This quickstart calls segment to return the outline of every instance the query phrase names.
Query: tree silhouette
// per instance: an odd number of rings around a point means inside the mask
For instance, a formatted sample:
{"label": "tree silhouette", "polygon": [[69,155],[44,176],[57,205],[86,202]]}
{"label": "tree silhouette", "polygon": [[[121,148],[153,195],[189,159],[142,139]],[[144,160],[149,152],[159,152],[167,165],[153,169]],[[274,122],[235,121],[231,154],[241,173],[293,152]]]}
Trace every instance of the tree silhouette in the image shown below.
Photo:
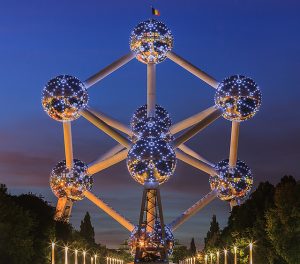
{"label": "tree silhouette", "polygon": [[94,228],[91,223],[91,219],[89,214],[87,211],[84,218],[81,222],[80,227],[80,235],[84,238],[85,238],[87,242],[91,245],[94,245],[95,243],[95,237]]}
{"label": "tree silhouette", "polygon": [[209,230],[205,239],[204,238],[205,245],[205,249],[206,251],[215,249],[215,248],[219,247],[220,243],[220,229],[219,224],[216,219],[216,215],[213,215]]}
{"label": "tree silhouette", "polygon": [[190,251],[192,255],[196,255],[197,250],[196,247],[194,238],[192,238],[190,245]]}

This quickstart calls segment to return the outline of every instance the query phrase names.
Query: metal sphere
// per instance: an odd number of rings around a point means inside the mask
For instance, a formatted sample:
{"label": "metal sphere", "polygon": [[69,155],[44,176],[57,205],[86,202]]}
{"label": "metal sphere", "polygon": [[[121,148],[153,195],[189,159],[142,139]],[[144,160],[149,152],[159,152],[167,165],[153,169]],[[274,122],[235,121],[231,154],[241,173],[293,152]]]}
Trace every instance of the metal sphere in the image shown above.
{"label": "metal sphere", "polygon": [[216,92],[215,97],[215,104],[224,110],[223,117],[231,121],[244,121],[254,116],[259,109],[261,105],[261,92],[257,84],[251,78],[240,75],[233,75],[223,80],[219,85]]}
{"label": "metal sphere", "polygon": [[59,198],[67,197],[68,198],[75,201],[84,199],[83,192],[91,190],[93,182],[93,178],[87,175],[86,170],[87,172],[87,166],[81,161],[77,159],[73,159],[73,167],[70,169],[66,167],[66,161],[64,160],[58,163],[52,170],[50,176],[50,186],[55,196]]}
{"label": "metal sphere", "polygon": [[131,33],[130,40],[130,49],[136,54],[136,58],[140,61],[147,64],[150,63],[160,63],[166,59],[166,54],[172,49],[173,45],[173,37],[171,32],[165,24],[161,22],[154,19],[150,19],[140,23],[135,27]]}
{"label": "metal sphere", "polygon": [[243,199],[248,195],[251,190],[253,183],[253,178],[252,173],[249,167],[242,161],[238,160],[235,167],[230,168],[229,163],[229,159],[224,160],[219,162],[216,166],[216,170],[218,173],[218,175],[210,177],[210,185],[212,190],[217,189],[218,191],[218,195],[221,200],[229,201],[233,199]]}
{"label": "metal sphere", "polygon": [[87,90],[85,86],[80,80],[75,77],[68,75],[59,75],[48,82],[44,88],[42,94],[42,106],[49,116],[55,120],[60,121],[72,121],[78,118],[80,110],[84,109],[87,105],[88,99],[88,95]]}
{"label": "metal sphere", "polygon": [[148,138],[144,139],[141,139],[136,142],[129,151],[127,159],[127,165],[129,172],[135,181],[143,185],[147,181],[156,181],[161,184],[167,181],[173,174],[175,170],[176,164],[176,156],[173,148],[166,141],[157,139]]}
{"label": "metal sphere", "polygon": [[[128,245],[129,245],[132,256],[134,256],[136,251],[137,246],[139,246],[145,248],[145,250],[149,252],[154,251],[158,248],[163,246],[161,225],[159,221],[156,221],[154,229],[152,232],[147,232],[145,226],[142,226],[140,232],[140,236],[138,233],[138,226],[135,226],[134,230],[132,231],[128,241]],[[173,234],[169,226],[165,225],[165,241],[167,248],[167,252],[169,256],[172,255],[175,241]]]}
{"label": "metal sphere", "polygon": [[146,119],[136,125],[134,130],[134,134],[137,139],[146,138],[150,138],[163,139],[169,142],[172,138],[169,131],[169,126],[167,125],[163,122],[159,121],[159,119],[155,117],[147,117]]}
{"label": "metal sphere", "polygon": [[[147,119],[147,104],[145,104],[137,109],[134,113],[131,119],[130,124],[133,133],[137,134],[141,132],[145,127],[145,123],[150,119]],[[161,128],[163,130],[167,132],[172,124],[172,122],[168,112],[161,106],[156,104],[155,109],[156,126]]]}

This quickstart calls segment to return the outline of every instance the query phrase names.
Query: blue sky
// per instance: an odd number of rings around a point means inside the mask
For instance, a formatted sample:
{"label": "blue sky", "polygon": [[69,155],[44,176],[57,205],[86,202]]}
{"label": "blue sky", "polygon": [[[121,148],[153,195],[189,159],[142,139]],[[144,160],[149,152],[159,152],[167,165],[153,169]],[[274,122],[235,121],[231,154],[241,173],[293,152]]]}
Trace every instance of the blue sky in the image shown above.
{"label": "blue sky", "polygon": [[[175,38],[174,51],[187,59],[219,80],[229,75],[239,73],[253,78],[260,85],[263,95],[263,104],[260,112],[252,120],[242,123],[240,141],[239,158],[245,161],[254,172],[255,184],[267,180],[275,183],[285,174],[292,174],[299,180],[300,140],[300,115],[298,109],[300,95],[299,82],[300,56],[300,1],[259,0],[205,0],[175,1],[165,0],[145,1],[141,0],[123,1],[7,1],[0,6],[0,75],[1,79],[0,166],[0,182],[7,184],[12,193],[29,192],[40,193],[54,204],[56,200],[49,187],[48,181],[51,168],[64,157],[62,125],[52,120],[43,112],[40,101],[42,88],[49,79],[61,73],[74,75],[83,80],[128,52],[129,35],[133,27],[141,21],[150,17],[150,5],[156,6],[161,12],[160,19],[168,25]],[[90,105],[126,123],[136,108],[146,102],[146,66],[134,60],[90,89]],[[181,120],[206,108],[213,104],[214,90],[172,62],[167,60],[157,66],[157,78],[158,102],[169,111],[174,122]],[[94,192],[133,221],[137,221],[142,190],[129,176],[124,162],[95,176]],[[209,191],[208,179],[206,175],[179,162],[175,175],[161,190],[167,223]],[[213,162],[218,162],[229,155],[230,122],[220,119],[187,144]],[[89,163],[116,143],[84,120],[79,118],[73,125],[75,157]],[[91,213],[98,241],[111,246],[117,246],[129,234],[86,200],[74,205],[72,223],[77,226],[87,210]],[[226,223],[229,212],[229,205],[216,200],[175,233],[182,243],[187,243],[195,236],[198,247],[202,245],[212,214],[216,214],[222,226]]]}

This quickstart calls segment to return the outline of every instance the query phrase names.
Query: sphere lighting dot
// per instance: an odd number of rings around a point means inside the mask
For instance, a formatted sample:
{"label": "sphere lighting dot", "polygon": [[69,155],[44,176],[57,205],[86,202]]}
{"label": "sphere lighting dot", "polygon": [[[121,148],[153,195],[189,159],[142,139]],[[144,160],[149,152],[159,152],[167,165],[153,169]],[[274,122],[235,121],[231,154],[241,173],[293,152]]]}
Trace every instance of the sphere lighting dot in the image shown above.
{"label": "sphere lighting dot", "polygon": [[60,121],[72,121],[76,119],[80,116],[79,112],[87,106],[88,98],[88,94],[85,86],[80,80],[75,77],[68,75],[60,75],[48,81],[42,92],[42,105],[44,109],[49,116],[55,120]]}
{"label": "sphere lighting dot", "polygon": [[223,117],[231,121],[244,121],[253,117],[258,111],[261,105],[261,92],[257,84],[250,78],[246,77],[242,75],[233,75],[223,80],[219,85],[216,92],[215,97],[215,104],[224,110]]}
{"label": "sphere lighting dot", "polygon": [[129,172],[135,181],[143,185],[147,181],[156,181],[161,184],[167,181],[173,174],[175,170],[176,164],[176,157],[173,147],[165,141],[156,139],[149,138],[145,139],[141,139],[136,142],[129,151],[127,159],[127,165]]}
{"label": "sphere lighting dot", "polygon": [[[136,134],[137,134],[142,131],[145,127],[145,123],[147,122],[147,104],[145,104],[137,109],[134,113],[131,119],[130,124],[132,131]],[[161,128],[163,130],[167,132],[172,124],[172,123],[171,119],[167,111],[162,106],[156,105],[155,110],[156,126]]]}
{"label": "sphere lighting dot", "polygon": [[235,167],[230,168],[229,163],[229,159],[224,160],[219,162],[216,166],[216,171],[218,172],[218,176],[210,176],[210,185],[212,190],[217,189],[218,191],[218,197],[222,200],[229,201],[233,199],[241,199],[247,196],[252,188],[253,182],[253,178],[252,173],[249,167],[242,161],[238,160]]}
{"label": "sphere lighting dot", "polygon": [[137,60],[146,64],[151,63],[160,63],[166,59],[166,54],[172,49],[173,45],[173,37],[171,32],[165,24],[161,22],[154,19],[150,19],[140,23],[135,27],[131,33],[130,40],[130,49],[135,53]]}
{"label": "sphere lighting dot", "polygon": [[86,170],[87,172],[87,166],[81,161],[75,158],[73,162],[73,166],[71,169],[67,168],[65,160],[60,162],[52,169],[50,177],[50,186],[55,196],[59,198],[63,198],[65,197],[70,199],[74,201],[81,200],[84,198],[83,193],[88,190],[89,191],[91,190],[93,182],[93,178],[87,175]]}
{"label": "sphere lighting dot", "polygon": [[[138,226],[135,227],[130,236],[128,242],[132,256],[134,256],[136,251],[137,246],[143,247],[146,251],[152,251],[154,247],[155,248],[159,248],[164,246],[164,244],[162,238],[162,232],[161,225],[157,220],[154,227],[154,230],[151,232],[147,232],[145,226],[142,226],[140,232],[140,236],[138,233]],[[165,242],[167,250],[168,256],[172,255],[173,251],[174,243],[174,237],[172,232],[169,226],[165,225]]]}

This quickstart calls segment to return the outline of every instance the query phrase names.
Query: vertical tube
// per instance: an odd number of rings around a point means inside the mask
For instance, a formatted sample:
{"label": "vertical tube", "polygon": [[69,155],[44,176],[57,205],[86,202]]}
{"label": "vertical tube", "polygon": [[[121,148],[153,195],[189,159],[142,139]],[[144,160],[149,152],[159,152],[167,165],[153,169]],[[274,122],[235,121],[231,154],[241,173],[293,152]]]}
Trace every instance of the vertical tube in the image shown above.
{"label": "vertical tube", "polygon": [[78,251],[79,250],[75,249],[74,263],[74,264],[78,264]]}
{"label": "vertical tube", "polygon": [[238,247],[234,246],[234,264],[237,264],[237,248]]}
{"label": "vertical tube", "polygon": [[66,165],[68,169],[72,168],[73,164],[73,153],[72,140],[71,123],[71,122],[67,121],[69,122],[63,122],[64,139],[65,149]]}
{"label": "vertical tube", "polygon": [[156,97],[156,64],[152,63],[148,64],[147,65],[147,116],[150,117],[154,117],[155,115]]}
{"label": "vertical tube", "polygon": [[227,264],[227,251],[228,250],[224,249],[224,264]]}
{"label": "vertical tube", "polygon": [[65,264],[68,264],[68,248],[69,247],[65,246]]}
{"label": "vertical tube", "polygon": [[55,264],[55,244],[56,243],[52,242],[52,247],[51,260],[51,264]]}
{"label": "vertical tube", "polygon": [[230,150],[229,161],[229,165],[230,167],[234,167],[236,166],[238,149],[238,143],[239,133],[240,123],[235,121],[232,121],[231,137]]}
{"label": "vertical tube", "polygon": [[252,253],[253,249],[253,244],[252,241],[249,245],[249,252],[250,250],[249,255],[249,264],[253,264],[253,257]]}

